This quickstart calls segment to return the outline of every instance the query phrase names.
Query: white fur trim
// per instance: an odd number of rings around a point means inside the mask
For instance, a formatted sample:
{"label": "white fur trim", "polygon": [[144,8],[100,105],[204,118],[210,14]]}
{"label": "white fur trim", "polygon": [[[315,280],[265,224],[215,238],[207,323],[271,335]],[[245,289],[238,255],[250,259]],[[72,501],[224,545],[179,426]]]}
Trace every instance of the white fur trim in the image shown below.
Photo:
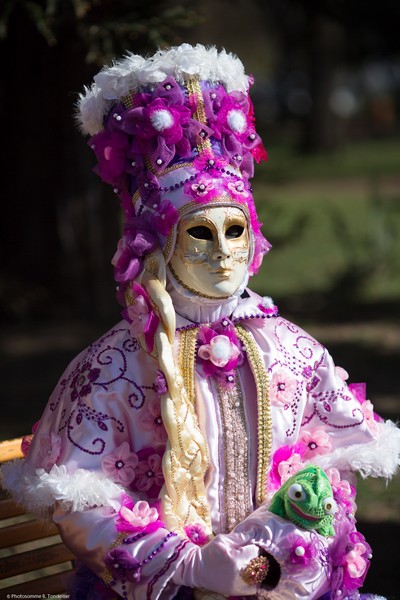
{"label": "white fur trim", "polygon": [[91,507],[100,506],[109,506],[118,510],[120,506],[119,498],[125,490],[102,475],[83,469],[77,469],[74,473],[69,473],[64,465],[60,466],[54,465],[48,473],[42,469],[30,470],[24,460],[18,460],[2,465],[2,484],[15,498],[18,503],[22,505],[30,512],[43,516],[47,514],[51,506],[57,501],[62,503],[64,507],[73,511],[81,511]]}
{"label": "white fur trim", "polygon": [[94,84],[89,88],[85,88],[84,93],[80,95],[77,108],[77,120],[83,132],[93,136],[103,128],[103,118],[107,113],[112,103],[126,95],[131,91],[137,91],[149,86],[154,86],[161,82],[170,75],[174,77],[178,83],[183,84],[187,76],[198,76],[202,80],[223,83],[229,93],[234,90],[246,92],[249,87],[249,79],[245,74],[242,62],[234,55],[223,50],[219,54],[215,47],[207,48],[200,44],[193,46],[189,44],[183,44],[165,51],[160,50],[153,57],[145,58],[129,53],[121,60],[115,62],[109,67],[104,67],[94,78]]}
{"label": "white fur trim", "polygon": [[364,478],[368,476],[390,478],[395,474],[400,464],[400,429],[391,421],[389,420],[379,425],[380,432],[377,438],[372,442],[365,444],[355,444],[344,448],[340,448],[329,454],[313,458],[313,462],[324,469],[334,466],[340,470],[347,470],[358,471]]}

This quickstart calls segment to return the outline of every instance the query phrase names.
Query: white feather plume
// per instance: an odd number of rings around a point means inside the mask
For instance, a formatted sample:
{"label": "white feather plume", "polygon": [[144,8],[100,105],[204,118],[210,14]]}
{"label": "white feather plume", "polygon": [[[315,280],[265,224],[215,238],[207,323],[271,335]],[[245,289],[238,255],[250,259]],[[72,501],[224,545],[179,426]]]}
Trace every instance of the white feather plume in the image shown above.
{"label": "white feather plume", "polygon": [[112,103],[125,96],[130,92],[157,85],[170,75],[174,77],[178,83],[183,84],[187,76],[198,76],[202,80],[207,80],[213,83],[222,83],[229,93],[234,90],[245,92],[249,86],[249,79],[245,74],[242,62],[234,55],[223,50],[219,53],[215,47],[207,48],[200,44],[193,46],[189,44],[183,44],[165,51],[160,50],[152,57],[146,58],[129,53],[122,59],[113,63],[110,67],[104,67],[94,78],[94,82],[90,89],[86,87],[80,96],[77,105],[77,120],[83,133],[94,135],[103,128],[103,118],[107,113]]}
{"label": "white feather plume", "polygon": [[82,469],[69,473],[64,465],[60,466],[54,465],[49,473],[42,469],[29,469],[24,460],[16,460],[2,466],[2,484],[16,499],[23,506],[30,512],[44,516],[49,513],[49,509],[57,501],[62,503],[64,507],[72,511],[80,511],[97,506],[109,506],[118,510],[120,506],[120,498],[124,489],[98,473]]}
{"label": "white feather plume", "polygon": [[391,421],[389,420],[379,426],[380,431],[378,437],[373,441],[364,445],[357,444],[351,445],[345,448],[338,448],[333,453],[313,458],[313,462],[323,469],[333,466],[341,470],[347,470],[358,471],[365,478],[369,476],[376,477],[382,477],[388,479],[395,475],[400,465],[400,429]]}

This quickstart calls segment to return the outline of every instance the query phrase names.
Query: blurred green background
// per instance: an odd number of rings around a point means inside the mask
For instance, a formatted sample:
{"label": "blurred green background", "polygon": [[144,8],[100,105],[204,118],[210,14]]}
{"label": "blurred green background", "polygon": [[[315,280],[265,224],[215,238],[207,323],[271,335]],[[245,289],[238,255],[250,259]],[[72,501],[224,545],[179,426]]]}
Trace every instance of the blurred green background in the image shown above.
{"label": "blurred green background", "polygon": [[[69,360],[119,318],[110,261],[119,236],[119,209],[114,195],[93,175],[94,158],[74,123],[73,113],[77,95],[104,63],[128,50],[151,54],[156,47],[186,42],[218,45],[238,55],[256,79],[252,92],[259,131],[269,152],[269,161],[255,169],[254,192],[265,234],[274,246],[250,287],[274,298],[284,316],[296,321],[328,346],[337,363],[349,370],[351,382],[368,380],[368,395],[384,418],[399,418],[400,293],[400,5],[392,0],[382,0],[378,5],[357,0],[151,0],[2,0],[0,7],[0,109],[3,134],[0,289],[0,364],[2,413],[0,439],[23,435],[40,416],[45,402]],[[375,548],[375,558],[365,588],[399,599],[399,555],[396,542],[400,535],[400,485],[398,476],[388,487],[379,481],[362,482],[359,509],[360,527]]]}

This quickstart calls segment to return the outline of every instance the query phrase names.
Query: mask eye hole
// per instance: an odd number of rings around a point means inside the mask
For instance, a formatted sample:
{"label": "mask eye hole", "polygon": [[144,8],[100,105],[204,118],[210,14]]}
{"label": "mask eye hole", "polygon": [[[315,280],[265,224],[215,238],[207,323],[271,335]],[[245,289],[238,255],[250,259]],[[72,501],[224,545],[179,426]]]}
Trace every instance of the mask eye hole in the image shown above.
{"label": "mask eye hole", "polygon": [[232,225],[226,230],[225,235],[227,239],[234,239],[238,238],[242,235],[244,231],[244,227],[240,225]]}
{"label": "mask eye hole", "polygon": [[328,497],[323,500],[323,502],[324,512],[329,515],[333,515],[336,511],[337,509],[337,505],[335,501],[332,497]]}
{"label": "mask eye hole", "polygon": [[302,501],[306,499],[307,496],[306,493],[301,485],[297,483],[295,483],[290,486],[288,490],[288,495],[290,499],[296,502]]}
{"label": "mask eye hole", "polygon": [[189,228],[187,231],[192,238],[203,240],[212,240],[213,236],[212,232],[208,227],[204,226],[196,226]]}

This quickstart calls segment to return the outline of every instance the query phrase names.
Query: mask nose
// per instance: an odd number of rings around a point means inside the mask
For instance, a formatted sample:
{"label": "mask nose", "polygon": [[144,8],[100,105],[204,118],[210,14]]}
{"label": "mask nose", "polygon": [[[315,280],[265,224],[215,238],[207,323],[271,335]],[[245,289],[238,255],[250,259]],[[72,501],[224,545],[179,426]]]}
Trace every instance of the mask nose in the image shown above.
{"label": "mask nose", "polygon": [[212,260],[219,261],[224,260],[230,257],[230,251],[229,247],[225,238],[219,235],[218,236],[213,253],[212,254]]}

